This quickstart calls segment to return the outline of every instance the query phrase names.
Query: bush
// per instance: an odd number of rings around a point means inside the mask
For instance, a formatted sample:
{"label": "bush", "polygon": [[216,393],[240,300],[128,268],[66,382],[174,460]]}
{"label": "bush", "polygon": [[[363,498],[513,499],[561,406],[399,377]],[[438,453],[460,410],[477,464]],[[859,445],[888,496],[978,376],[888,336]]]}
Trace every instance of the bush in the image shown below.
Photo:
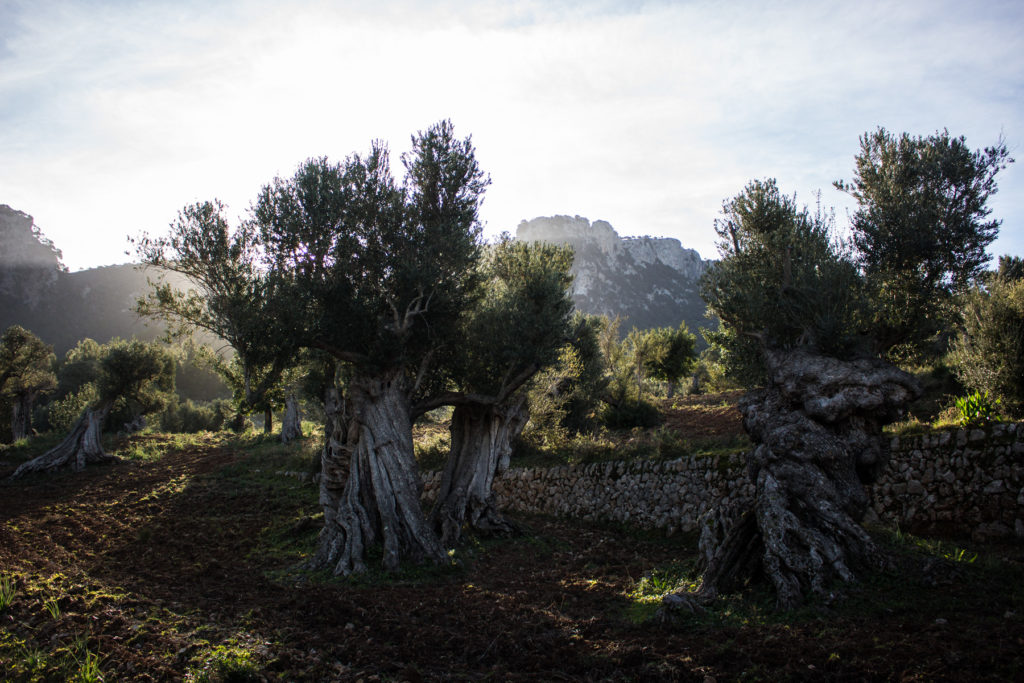
{"label": "bush", "polygon": [[985,425],[1003,420],[999,414],[998,410],[1001,403],[999,399],[992,399],[987,392],[980,392],[976,391],[969,395],[956,400],[956,408],[958,412],[961,426],[968,426]]}
{"label": "bush", "polygon": [[964,329],[954,344],[952,355],[958,376],[967,388],[1001,397],[1006,410],[1016,416],[1024,415],[1024,280],[999,276],[993,279],[987,289],[977,288],[967,295],[962,311]]}
{"label": "bush", "polygon": [[660,425],[663,419],[662,415],[658,407],[651,403],[642,399],[634,399],[630,398],[616,405],[607,405],[602,414],[602,421],[608,428],[615,429],[650,428]]}
{"label": "bush", "polygon": [[196,433],[204,431],[219,431],[225,428],[231,421],[235,414],[234,408],[230,402],[225,400],[219,400],[207,403],[197,403],[190,400],[182,402],[176,402],[167,407],[160,415],[159,423],[161,431],[173,433]]}

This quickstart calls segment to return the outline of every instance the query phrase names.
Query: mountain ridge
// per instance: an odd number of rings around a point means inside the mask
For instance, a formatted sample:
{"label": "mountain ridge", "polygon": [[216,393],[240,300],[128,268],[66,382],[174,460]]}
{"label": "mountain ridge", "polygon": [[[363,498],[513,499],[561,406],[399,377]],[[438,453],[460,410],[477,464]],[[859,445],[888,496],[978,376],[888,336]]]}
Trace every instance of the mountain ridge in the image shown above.
{"label": "mountain ridge", "polygon": [[607,221],[596,220],[592,223],[582,216],[554,215],[521,221],[516,230],[516,240],[569,244],[575,251],[573,297],[577,309],[585,313],[621,317],[623,333],[630,328],[675,327],[684,321],[692,332],[709,325],[704,303],[699,294],[699,280],[713,261],[703,259],[696,250],[683,247],[679,239],[652,236],[621,237]]}

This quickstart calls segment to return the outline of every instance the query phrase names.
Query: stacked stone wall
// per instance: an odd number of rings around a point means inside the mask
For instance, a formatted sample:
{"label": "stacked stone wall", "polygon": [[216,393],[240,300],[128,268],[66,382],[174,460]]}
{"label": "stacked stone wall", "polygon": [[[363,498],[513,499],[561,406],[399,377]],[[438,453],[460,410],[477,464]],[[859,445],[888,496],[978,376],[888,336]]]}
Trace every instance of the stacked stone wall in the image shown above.
{"label": "stacked stone wall", "polygon": [[[936,529],[952,533],[969,533],[978,538],[1024,536],[1024,423],[1007,423],[983,429],[959,429],[891,439],[891,460],[872,489],[874,514],[884,523],[915,531]],[[712,506],[753,495],[753,487],[747,474],[745,453],[662,461],[609,462],[542,468],[513,468],[499,475],[494,486],[500,507],[506,510],[581,518],[585,520],[623,522],[643,528],[660,528],[670,532],[695,530],[700,516]],[[426,473],[424,496],[430,502],[437,494],[441,472]]]}
{"label": "stacked stone wall", "polygon": [[1017,536],[1024,539],[1024,423],[1003,423],[984,428],[951,430],[907,437],[893,437],[891,445],[892,457],[888,466],[874,486],[872,493],[874,510],[883,522],[914,530],[936,529],[971,534],[977,538]]}

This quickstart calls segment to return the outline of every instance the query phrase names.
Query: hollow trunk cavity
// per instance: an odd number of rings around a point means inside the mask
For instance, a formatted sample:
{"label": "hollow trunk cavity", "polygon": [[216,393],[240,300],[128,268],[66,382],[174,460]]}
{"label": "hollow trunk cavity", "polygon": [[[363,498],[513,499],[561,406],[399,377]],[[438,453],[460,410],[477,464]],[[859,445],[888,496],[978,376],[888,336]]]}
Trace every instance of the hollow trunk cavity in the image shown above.
{"label": "hollow trunk cavity", "polygon": [[438,497],[432,515],[432,521],[445,547],[452,547],[459,542],[466,526],[484,534],[511,534],[517,532],[517,527],[503,516],[497,508],[493,491],[493,482],[496,475],[507,467],[513,441],[521,432],[528,419],[524,395],[515,397],[505,405],[459,405],[454,408],[451,423],[451,453],[443,475]]}
{"label": "hollow trunk cavity", "polygon": [[356,375],[349,384],[344,404],[323,455],[320,498],[326,520],[312,566],[329,569],[339,576],[366,571],[366,550],[377,542],[383,546],[383,567],[389,571],[397,570],[402,560],[441,562],[446,554],[423,512],[420,502],[422,484],[413,449],[409,400],[401,370],[376,375]]}

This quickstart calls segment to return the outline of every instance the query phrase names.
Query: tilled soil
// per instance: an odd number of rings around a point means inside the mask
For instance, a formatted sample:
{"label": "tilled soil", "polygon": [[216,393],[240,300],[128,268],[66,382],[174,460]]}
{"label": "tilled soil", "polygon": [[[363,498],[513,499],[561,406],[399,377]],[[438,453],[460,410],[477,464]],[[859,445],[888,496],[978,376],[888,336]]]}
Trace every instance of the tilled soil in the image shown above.
{"label": "tilled soil", "polygon": [[[73,652],[94,651],[106,680],[180,680],[214,648],[244,650],[253,658],[248,679],[226,669],[209,671],[224,680],[514,680],[1011,680],[1023,677],[1020,570],[1014,587],[999,585],[1006,573],[983,572],[979,566],[943,573],[939,581],[908,577],[908,595],[869,582],[845,591],[847,604],[815,606],[788,618],[771,616],[763,593],[750,593],[751,610],[734,615],[728,606],[711,615],[668,624],[633,621],[629,593],[646,572],[694,557],[694,538],[663,538],[634,531],[545,518],[519,519],[532,533],[466,548],[463,567],[352,581],[327,580],[306,574],[270,550],[267,530],[294,516],[294,535],[312,547],[317,521],[301,518],[312,509],[270,487],[237,487],[217,472],[248,457],[244,452],[221,446],[170,453],[151,463],[124,462],[0,487],[0,574],[17,576],[18,593],[0,617],[0,679],[62,680]],[[1019,569],[1020,546],[985,551]],[[32,652],[51,652],[50,663],[30,663]],[[289,480],[288,486],[307,487],[314,511],[316,494],[311,485]],[[51,599],[60,608],[56,615],[45,606]]]}

